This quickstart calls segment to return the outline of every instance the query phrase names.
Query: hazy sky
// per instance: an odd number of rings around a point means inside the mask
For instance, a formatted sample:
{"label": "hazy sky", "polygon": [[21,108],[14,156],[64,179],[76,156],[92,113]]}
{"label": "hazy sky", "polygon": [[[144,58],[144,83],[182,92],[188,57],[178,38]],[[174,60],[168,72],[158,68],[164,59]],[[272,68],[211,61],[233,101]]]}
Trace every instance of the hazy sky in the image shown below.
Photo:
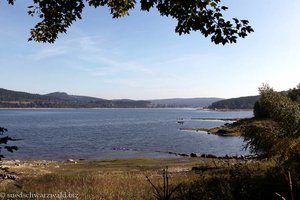
{"label": "hazy sky", "polygon": [[130,16],[120,19],[113,19],[106,8],[95,9],[89,8],[84,11],[83,20],[77,22],[71,27],[66,35],[60,35],[55,44],[47,44],[31,42],[27,42],[30,28],[34,26],[36,19],[27,15],[27,7],[31,1],[16,0],[16,6],[8,6],[4,0],[0,3],[0,68],[1,78],[0,88],[44,94],[57,91],[63,91],[70,94],[87,95],[110,99],[121,98],[146,99],[182,97],[222,97],[226,98],[258,94],[257,89],[263,83],[268,83],[277,90],[285,90],[295,86],[300,82],[300,0],[285,1],[279,0],[247,0],[239,1],[229,0],[224,2],[229,8],[226,16],[249,20],[255,32],[244,39],[239,39],[237,44],[222,46],[215,45],[199,33],[180,36],[174,32],[176,22],[170,18],[162,17],[154,10],[150,13],[140,12],[138,8],[132,11]]}

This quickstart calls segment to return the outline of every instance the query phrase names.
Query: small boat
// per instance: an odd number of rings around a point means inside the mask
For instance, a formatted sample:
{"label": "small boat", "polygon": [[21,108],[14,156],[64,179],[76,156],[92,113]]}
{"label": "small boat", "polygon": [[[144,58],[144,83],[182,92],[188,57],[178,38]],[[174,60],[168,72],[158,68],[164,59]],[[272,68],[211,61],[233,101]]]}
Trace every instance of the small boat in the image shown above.
{"label": "small boat", "polygon": [[180,125],[184,124],[184,122],[183,118],[178,118],[177,121],[177,123],[182,124]]}

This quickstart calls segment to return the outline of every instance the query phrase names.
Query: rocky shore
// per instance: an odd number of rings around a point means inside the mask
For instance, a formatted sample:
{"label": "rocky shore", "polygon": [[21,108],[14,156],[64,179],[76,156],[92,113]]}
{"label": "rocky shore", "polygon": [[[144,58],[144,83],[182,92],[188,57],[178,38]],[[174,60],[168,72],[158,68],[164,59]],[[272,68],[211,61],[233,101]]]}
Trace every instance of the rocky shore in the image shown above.
{"label": "rocky shore", "polygon": [[197,158],[197,157],[201,158],[205,158],[222,159],[231,159],[248,160],[257,159],[260,158],[256,155],[239,155],[231,156],[226,154],[225,156],[219,156],[212,154],[200,154],[194,153],[194,152],[189,154],[183,153],[168,152],[169,154],[177,156],[186,157]]}

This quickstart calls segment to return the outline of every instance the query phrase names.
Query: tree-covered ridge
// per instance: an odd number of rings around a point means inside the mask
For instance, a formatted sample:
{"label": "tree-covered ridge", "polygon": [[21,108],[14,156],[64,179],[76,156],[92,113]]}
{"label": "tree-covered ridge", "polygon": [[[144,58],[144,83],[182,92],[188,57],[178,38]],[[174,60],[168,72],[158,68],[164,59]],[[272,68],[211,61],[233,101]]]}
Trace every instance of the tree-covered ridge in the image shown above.
{"label": "tree-covered ridge", "polygon": [[13,91],[0,88],[0,101],[19,101],[36,100],[44,101],[57,100],[54,98],[37,94],[26,93],[26,92]]}
{"label": "tree-covered ridge", "polygon": [[222,100],[222,98],[208,97],[200,98],[182,98],[164,99],[160,99],[150,100],[154,108],[155,107],[161,108],[168,107],[180,107],[199,108],[207,107],[210,105],[214,102],[221,100]]}
{"label": "tree-covered ridge", "polygon": [[186,107],[193,108],[206,107],[212,103],[221,99],[222,98],[183,98],[165,99],[143,100],[118,99],[110,100],[94,97],[74,95],[70,95],[64,92],[57,92],[51,93],[44,95],[36,94],[32,94],[24,92],[19,92],[3,89],[0,88],[0,108],[173,108]]}
{"label": "tree-covered ridge", "polygon": [[248,97],[243,97],[227,99],[215,102],[210,106],[208,107],[211,109],[253,109],[255,103],[259,98],[259,96],[246,96]]}
{"label": "tree-covered ridge", "polygon": [[151,103],[148,101],[120,100],[109,100],[91,97],[79,96],[73,95],[69,95],[65,93],[53,93],[46,95],[32,94],[24,92],[19,92],[3,89],[0,88],[0,108],[123,108],[148,107]]}

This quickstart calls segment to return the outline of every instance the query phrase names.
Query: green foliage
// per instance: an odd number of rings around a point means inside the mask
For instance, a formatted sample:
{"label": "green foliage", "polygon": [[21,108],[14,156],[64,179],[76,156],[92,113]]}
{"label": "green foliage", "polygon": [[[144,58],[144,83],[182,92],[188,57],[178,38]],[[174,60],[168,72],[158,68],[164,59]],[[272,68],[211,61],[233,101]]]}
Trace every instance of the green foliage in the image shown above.
{"label": "green foliage", "polygon": [[[252,168],[245,165],[237,165],[232,167],[229,170],[214,174],[204,174],[197,180],[189,184],[184,184],[181,188],[181,193],[177,199],[200,200],[248,200],[271,200],[276,199],[275,193],[278,193],[285,197],[289,197],[290,195],[288,184],[285,178],[285,175],[280,168],[277,167],[264,170],[258,167]],[[293,183],[294,188],[298,188],[299,185],[294,178]],[[299,196],[300,192],[296,190],[292,192],[295,197]]]}
{"label": "green foliage", "polygon": [[[289,90],[288,94],[276,92],[270,87],[268,85],[264,85],[259,89],[261,96],[254,109],[255,119],[264,118],[263,120],[256,120],[256,122],[246,127],[243,135],[248,147],[249,147],[251,152],[262,154],[269,158],[273,158],[277,161],[278,168],[272,172],[268,177],[275,178],[274,182],[280,182],[281,187],[277,187],[276,191],[276,195],[282,199],[289,197],[293,200],[295,197],[299,196],[300,184],[299,186],[300,176],[300,105],[297,101],[298,95],[298,89]],[[285,176],[285,180],[281,178]],[[297,189],[295,193],[294,187]]]}
{"label": "green foliage", "polygon": [[245,148],[247,148],[253,153],[261,154],[267,157],[271,157],[275,155],[277,155],[278,151],[277,147],[273,144],[276,144],[280,139],[279,135],[280,135],[278,124],[273,121],[269,120],[261,120],[252,123],[246,126],[244,131],[242,135],[243,135],[245,141],[247,141]]}
{"label": "green foliage", "polygon": [[19,149],[18,148],[17,146],[11,146],[6,144],[10,141],[16,141],[16,139],[14,139],[8,136],[4,136],[5,134],[8,130],[6,128],[0,127],[0,136],[1,134],[0,141],[0,160],[1,160],[6,157],[2,154],[2,150],[4,149],[8,151],[9,152],[13,152]]}
{"label": "green foliage", "polygon": [[296,102],[300,103],[300,84],[298,84],[297,87],[294,88],[289,90],[288,92],[288,96],[292,101],[296,101]]}
{"label": "green foliage", "polygon": [[[177,20],[175,31],[180,34],[188,34],[192,31],[199,31],[206,37],[210,36],[212,42],[216,44],[236,43],[238,37],[244,38],[250,33],[254,31],[247,20],[240,20],[236,18],[232,18],[232,20],[227,20],[223,17],[223,13],[228,9],[228,7],[220,5],[221,0],[178,0],[174,1],[166,0],[140,0],[141,11],[148,11],[155,7],[162,16],[169,16]],[[50,0],[33,0],[33,5],[28,6],[28,14],[32,16],[37,16],[41,21],[36,24],[34,28],[31,29],[31,36],[28,40],[33,40],[39,42],[46,42],[53,43],[58,37],[58,33],[66,33],[68,28],[77,20],[81,19],[81,15],[85,6],[90,6],[95,8],[104,6],[109,8],[113,18],[117,18],[129,15],[129,11],[134,8],[137,3],[135,0]],[[8,4],[14,5],[14,0],[8,0]]]}
{"label": "green foliage", "polygon": [[266,109],[262,106],[261,105],[260,101],[256,101],[258,102],[255,102],[253,109],[254,115],[255,118],[259,119],[270,118],[269,114]]}
{"label": "green foliage", "polygon": [[233,199],[230,189],[230,184],[228,178],[224,176],[215,176],[213,177],[205,178],[203,177],[189,185],[186,184],[182,186],[181,190],[182,190],[181,198],[178,199],[199,200],[207,200],[211,199],[218,200],[229,200]]}
{"label": "green foliage", "polygon": [[263,154],[268,157],[272,157],[277,159],[279,163],[291,167],[295,162],[299,164],[300,148],[300,104],[291,100],[288,96],[283,93],[276,92],[266,84],[263,87],[259,89],[261,97],[254,112],[256,118],[263,116],[269,118],[264,120],[258,121],[246,127],[243,135],[246,142],[251,151],[255,153]]}
{"label": "green foliage", "polygon": [[270,88],[267,86],[262,87],[264,88],[260,88],[261,97],[260,102],[261,105],[266,111],[269,114],[270,118],[279,124],[282,130],[282,135],[283,137],[288,136],[292,136],[299,137],[300,135],[300,106],[299,104],[294,102],[285,95],[281,93],[273,91],[274,90]]}

